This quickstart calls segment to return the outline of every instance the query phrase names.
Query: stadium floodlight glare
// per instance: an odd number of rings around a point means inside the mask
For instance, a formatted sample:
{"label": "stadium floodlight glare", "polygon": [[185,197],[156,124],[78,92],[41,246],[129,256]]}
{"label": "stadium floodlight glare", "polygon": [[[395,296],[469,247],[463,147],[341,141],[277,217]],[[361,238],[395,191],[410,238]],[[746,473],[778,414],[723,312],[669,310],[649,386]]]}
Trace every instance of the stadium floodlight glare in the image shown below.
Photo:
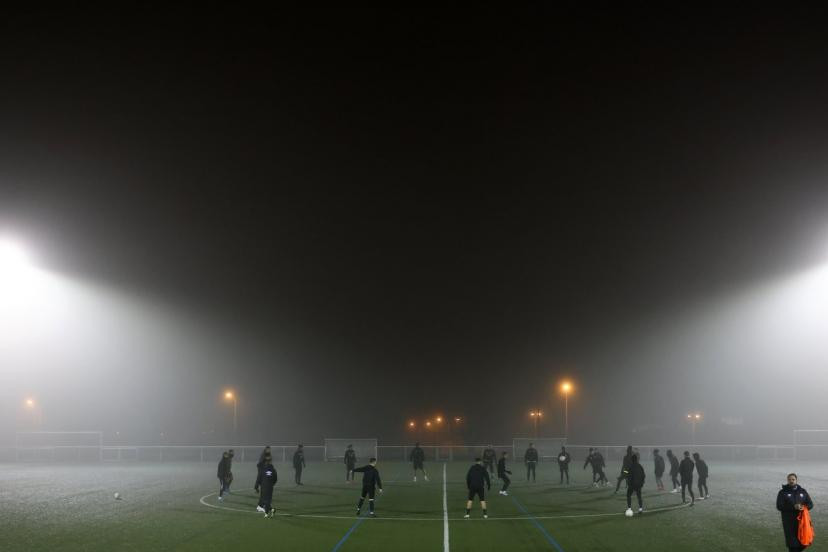
{"label": "stadium floodlight glare", "polygon": [[435,419],[436,423],[442,423],[443,420],[441,416],[437,416]]}
{"label": "stadium floodlight glare", "polygon": [[5,238],[0,240],[0,272],[19,270],[29,266],[29,259],[27,254],[23,248],[17,243]]}
{"label": "stadium floodlight glare", "polygon": [[455,417],[454,420],[456,423],[460,423],[462,420],[462,418],[460,417]]}
{"label": "stadium floodlight glare", "polygon": [[702,414],[697,412],[693,413],[687,414],[687,418],[691,424],[691,428],[692,444],[695,445],[696,443],[695,441],[696,425],[702,418]]}
{"label": "stadium floodlight glare", "polygon": [[431,425],[432,425],[430,420],[427,420],[425,423],[425,424],[427,427],[431,427]]}
{"label": "stadium floodlight glare", "polygon": [[408,427],[413,428],[417,427],[416,426],[416,423],[414,421],[410,421],[408,424]]}
{"label": "stadium floodlight glare", "polygon": [[27,408],[34,408],[35,404],[35,403],[34,399],[30,398],[26,398],[28,399],[25,399],[25,404]]}
{"label": "stadium floodlight glare", "polygon": [[237,427],[237,398],[234,392],[228,389],[224,394],[224,398],[227,400],[232,400],[233,404],[233,433],[235,438]]}
{"label": "stadium floodlight glare", "polygon": [[565,423],[564,432],[564,438],[568,440],[568,397],[573,388],[572,383],[568,381],[564,381],[561,385],[561,389],[564,394],[565,400],[565,414],[564,419]]}
{"label": "stadium floodlight glare", "polygon": [[533,427],[534,437],[537,438],[538,434],[538,425],[539,421],[542,416],[542,412],[539,410],[533,410],[529,412],[529,414],[533,423]]}

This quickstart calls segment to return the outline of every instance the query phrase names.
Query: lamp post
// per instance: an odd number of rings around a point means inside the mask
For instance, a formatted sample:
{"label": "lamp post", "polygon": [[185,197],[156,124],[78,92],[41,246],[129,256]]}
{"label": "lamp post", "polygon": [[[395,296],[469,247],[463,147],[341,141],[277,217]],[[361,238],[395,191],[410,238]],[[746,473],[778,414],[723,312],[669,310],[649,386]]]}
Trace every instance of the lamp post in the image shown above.
{"label": "lamp post", "polygon": [[687,419],[691,422],[691,432],[692,444],[695,445],[696,443],[695,438],[696,428],[696,424],[700,421],[702,417],[700,413],[696,412],[697,413],[692,413],[687,415]]}
{"label": "lamp post", "polygon": [[227,400],[232,400],[233,404],[233,437],[236,438],[237,426],[237,398],[234,392],[228,390],[225,392],[224,397]]}
{"label": "lamp post", "polygon": [[568,438],[568,398],[569,394],[572,389],[572,384],[568,381],[564,381],[561,385],[561,389],[564,394],[565,400],[565,414],[564,418],[565,422],[564,435],[566,441]]}
{"label": "lamp post", "polygon": [[538,435],[538,425],[539,421],[543,414],[540,410],[533,410],[529,412],[530,419],[532,419],[534,431],[534,438],[537,439]]}
{"label": "lamp post", "polygon": [[33,398],[29,397],[25,399],[24,404],[25,408],[31,412],[32,418],[32,424],[35,429],[41,424],[41,419],[39,406]]}

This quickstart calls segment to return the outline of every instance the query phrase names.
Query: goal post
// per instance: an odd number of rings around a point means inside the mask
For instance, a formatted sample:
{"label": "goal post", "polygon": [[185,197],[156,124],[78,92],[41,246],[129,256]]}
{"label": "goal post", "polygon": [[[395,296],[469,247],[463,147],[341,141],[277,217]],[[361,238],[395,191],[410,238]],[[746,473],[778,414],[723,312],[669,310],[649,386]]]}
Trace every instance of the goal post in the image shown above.
{"label": "goal post", "polygon": [[15,433],[15,461],[101,461],[103,452],[103,432],[99,431],[30,431]]}
{"label": "goal post", "polygon": [[325,461],[334,461],[343,462],[348,445],[352,445],[356,455],[357,461],[361,463],[367,463],[371,457],[377,458],[378,450],[378,440],[375,438],[371,439],[361,438],[348,439],[344,438],[324,438],[324,457]]}
{"label": "goal post", "polygon": [[556,458],[562,446],[566,445],[566,438],[562,437],[542,438],[532,438],[514,437],[513,442],[512,453],[515,460],[522,459],[531,442],[537,450],[541,461],[549,460]]}

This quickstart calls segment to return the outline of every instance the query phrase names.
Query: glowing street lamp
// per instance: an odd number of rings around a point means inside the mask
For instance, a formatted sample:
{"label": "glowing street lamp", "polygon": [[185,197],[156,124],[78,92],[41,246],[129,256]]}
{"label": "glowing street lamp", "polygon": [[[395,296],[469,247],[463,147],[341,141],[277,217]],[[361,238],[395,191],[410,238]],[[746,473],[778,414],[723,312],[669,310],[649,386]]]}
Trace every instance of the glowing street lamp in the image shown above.
{"label": "glowing street lamp", "polygon": [[237,426],[237,396],[231,391],[229,390],[224,393],[224,398],[229,401],[232,400],[233,404],[233,431],[234,437],[236,436]]}
{"label": "glowing street lamp", "polygon": [[538,435],[538,424],[540,419],[542,418],[543,414],[540,410],[533,410],[528,413],[532,420],[534,429],[534,438],[537,439]]}
{"label": "glowing street lamp", "polygon": [[33,426],[39,426],[41,423],[41,419],[39,406],[35,399],[31,397],[27,397],[24,401],[24,407],[31,412],[32,418],[32,422]]}
{"label": "glowing street lamp", "polygon": [[697,412],[693,413],[687,414],[687,418],[691,425],[692,444],[695,445],[696,443],[695,441],[696,425],[702,418],[702,414]]}
{"label": "glowing street lamp", "polygon": [[564,394],[565,398],[565,429],[564,433],[565,439],[568,439],[568,397],[570,392],[573,388],[572,384],[568,381],[564,381],[561,385],[561,390]]}
{"label": "glowing street lamp", "polygon": [[413,421],[409,421],[408,426],[409,428],[414,429],[416,427],[416,423]]}

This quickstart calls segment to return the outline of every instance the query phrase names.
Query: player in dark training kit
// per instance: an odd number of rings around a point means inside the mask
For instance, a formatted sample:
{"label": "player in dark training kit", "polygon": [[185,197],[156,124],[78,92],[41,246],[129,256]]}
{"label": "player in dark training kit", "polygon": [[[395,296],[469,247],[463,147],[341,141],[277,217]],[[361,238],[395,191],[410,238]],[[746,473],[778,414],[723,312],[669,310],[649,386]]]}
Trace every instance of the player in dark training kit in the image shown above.
{"label": "player in dark training kit", "polygon": [[352,482],[354,477],[353,472],[357,459],[355,452],[353,449],[352,445],[349,444],[345,452],[344,457],[344,463],[346,467],[346,482]]}
{"label": "player in dark training kit", "polygon": [[528,448],[525,450],[524,461],[526,465],[526,480],[529,481],[531,476],[532,481],[536,481],[536,467],[539,457],[537,449],[534,448],[533,443],[530,443]]}
{"label": "player in dark training kit", "polygon": [[262,480],[262,470],[265,464],[265,458],[271,455],[271,446],[266,446],[260,455],[259,459],[256,466],[257,468],[257,476],[256,481],[254,485],[254,491],[259,492],[260,487]]}
{"label": "player in dark training kit", "polygon": [[305,461],[303,445],[299,443],[298,447],[293,456],[293,460],[292,461],[295,472],[295,481],[296,485],[302,485],[301,479],[302,475],[303,468],[306,466]]}
{"label": "player in dark training kit", "polygon": [[566,481],[567,485],[570,483],[569,478],[568,467],[571,460],[570,454],[566,451],[564,446],[562,446],[557,458],[558,463],[560,472],[560,484],[563,484],[564,476],[566,477]]}
{"label": "player in dark training kit", "polygon": [[670,463],[670,470],[669,475],[670,475],[673,488],[671,493],[677,493],[679,490],[679,482],[678,478],[679,470],[679,461],[669,448],[666,453],[668,459]]}
{"label": "player in dark training kit", "polygon": [[356,516],[359,516],[366,497],[367,496],[369,500],[369,511],[371,516],[375,515],[374,507],[375,491],[378,487],[380,493],[383,492],[381,480],[379,472],[376,468],[377,458],[370,458],[368,465],[354,469],[353,473],[363,473],[363,478],[361,496],[357,506]]}
{"label": "player in dark training kit", "polygon": [[662,479],[663,474],[665,470],[665,462],[663,457],[659,453],[659,449],[653,449],[653,456],[655,473],[655,477],[658,490],[663,491],[664,487]]}
{"label": "player in dark training kit", "polygon": [[468,491],[468,498],[464,518],[469,519],[475,495],[479,498],[484,518],[487,518],[487,507],[485,497],[485,490],[490,490],[491,486],[491,481],[489,475],[480,458],[476,458],[474,463],[468,471],[466,480]]}
{"label": "player in dark training kit", "polygon": [[226,451],[222,453],[222,457],[218,465],[217,472],[217,476],[220,482],[220,488],[218,500],[223,502],[223,496],[225,493],[229,493],[229,489],[231,474],[231,467],[229,455],[229,452]]}
{"label": "player in dark training kit", "polygon": [[642,489],[645,481],[645,473],[643,468],[639,462],[639,458],[637,454],[633,454],[631,458],[630,467],[627,477],[627,490],[626,494],[627,500],[627,507],[631,510],[631,503],[633,492],[636,495],[639,507],[638,512],[643,513]]}
{"label": "player in dark training kit", "polygon": [[503,482],[502,488],[499,492],[500,495],[508,496],[507,490],[511,482],[509,476],[512,472],[506,468],[506,462],[507,452],[503,451],[501,457],[498,462],[497,467],[497,472],[498,476]]}
{"label": "player in dark training kit", "polygon": [[679,466],[679,471],[681,482],[681,491],[683,503],[686,503],[685,488],[689,492],[691,499],[691,506],[694,505],[695,499],[693,491],[693,473],[695,466],[692,460],[691,460],[689,451],[684,451],[684,457]]}
{"label": "player in dark training kit", "polygon": [[425,481],[429,481],[427,473],[424,467],[424,462],[425,454],[418,441],[415,446],[415,447],[411,452],[409,456],[410,461],[412,462],[414,475],[413,480],[417,482],[417,470],[422,470]]}
{"label": "player in dark training kit", "polygon": [[620,488],[621,482],[626,480],[630,470],[632,456],[633,454],[631,445],[628,445],[625,456],[622,461],[622,470],[618,477],[615,492],[616,494]]}
{"label": "player in dark training kit", "polygon": [[706,482],[708,477],[708,467],[705,461],[701,459],[698,452],[692,454],[695,462],[695,466],[698,473],[698,480],[699,500],[709,499],[710,497]]}
{"label": "player in dark training kit", "polygon": [[490,444],[483,452],[482,459],[484,467],[488,470],[491,475],[495,475],[495,465],[497,461],[496,455],[495,451]]}
{"label": "player in dark training kit", "polygon": [[276,511],[272,506],[273,489],[277,481],[277,473],[275,468],[272,463],[272,458],[269,453],[263,458],[261,471],[260,494],[257,511],[265,514],[265,517],[274,517]]}

